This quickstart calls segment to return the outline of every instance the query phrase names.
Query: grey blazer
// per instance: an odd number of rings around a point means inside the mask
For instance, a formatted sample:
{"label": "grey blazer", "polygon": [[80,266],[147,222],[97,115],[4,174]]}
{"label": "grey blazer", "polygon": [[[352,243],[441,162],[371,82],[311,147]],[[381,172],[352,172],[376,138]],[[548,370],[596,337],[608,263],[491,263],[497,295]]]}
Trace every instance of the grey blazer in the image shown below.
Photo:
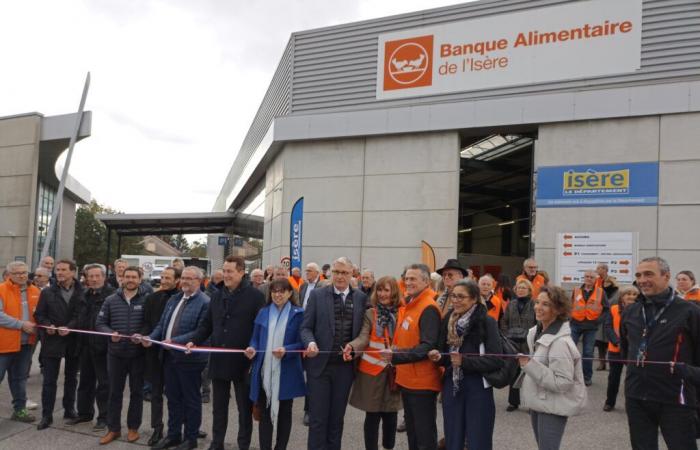
{"label": "grey blazer", "polygon": [[[340,348],[336,349],[332,348],[335,329],[333,285],[314,289],[310,294],[304,316],[301,331],[301,338],[305,348],[312,342],[316,343],[321,352],[336,351],[340,352]],[[349,288],[353,301],[352,334],[351,339],[355,339],[360,333],[366,308],[367,296],[358,289]],[[320,376],[329,360],[330,353],[321,353],[315,357],[306,359],[306,370],[312,376]]]}

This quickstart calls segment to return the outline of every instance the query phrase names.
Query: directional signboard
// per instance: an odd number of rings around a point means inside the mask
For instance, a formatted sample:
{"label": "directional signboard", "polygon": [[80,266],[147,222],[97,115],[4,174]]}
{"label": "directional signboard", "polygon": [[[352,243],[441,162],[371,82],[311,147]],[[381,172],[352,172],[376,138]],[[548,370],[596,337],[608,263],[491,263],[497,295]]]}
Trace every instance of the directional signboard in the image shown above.
{"label": "directional signboard", "polygon": [[556,276],[557,284],[566,283],[582,283],[585,271],[595,269],[598,264],[603,263],[608,264],[609,270],[609,275],[615,277],[620,283],[632,283],[634,279],[634,270],[637,263],[638,247],[638,233],[630,232],[572,232],[568,233],[558,233],[557,237],[556,260]]}

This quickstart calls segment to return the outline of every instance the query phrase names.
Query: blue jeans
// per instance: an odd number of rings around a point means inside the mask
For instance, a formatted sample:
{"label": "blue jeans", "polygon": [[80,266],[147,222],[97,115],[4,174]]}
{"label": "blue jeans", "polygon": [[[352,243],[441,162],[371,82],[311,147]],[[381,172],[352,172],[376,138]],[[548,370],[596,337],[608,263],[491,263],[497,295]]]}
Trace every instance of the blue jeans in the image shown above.
{"label": "blue jeans", "polygon": [[453,392],[452,370],[447,370],[442,391],[442,401],[446,450],[462,450],[466,447],[470,450],[489,450],[493,448],[492,440],[495,421],[495,405],[493,393],[493,388],[484,388],[483,379],[479,373],[464,373],[463,378],[460,382],[460,389],[455,396]]}
{"label": "blue jeans", "polygon": [[12,402],[14,411],[18,412],[25,409],[27,397],[26,394],[26,384],[32,356],[32,345],[26,344],[21,346],[20,351],[16,352],[0,354],[0,384],[4,378],[6,371],[8,374],[9,385],[12,397]]}
{"label": "blue jeans", "polygon": [[584,329],[572,322],[570,322],[571,333],[571,337],[574,343],[578,345],[579,338],[582,336],[583,340],[582,345],[582,366],[584,378],[586,380],[591,380],[593,372],[593,363],[592,359],[594,355],[595,342],[595,338],[597,330],[596,328],[590,330]]}

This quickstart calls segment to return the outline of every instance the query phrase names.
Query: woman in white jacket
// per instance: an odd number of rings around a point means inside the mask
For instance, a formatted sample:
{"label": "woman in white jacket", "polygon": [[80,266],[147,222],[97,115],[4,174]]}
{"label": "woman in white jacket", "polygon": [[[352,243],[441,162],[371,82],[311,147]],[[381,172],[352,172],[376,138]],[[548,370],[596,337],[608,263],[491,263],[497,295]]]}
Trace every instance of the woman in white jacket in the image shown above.
{"label": "woman in white jacket", "polygon": [[582,369],[580,353],[570,337],[570,330],[568,319],[571,309],[571,303],[563,290],[558,287],[548,286],[541,289],[534,306],[536,318],[539,324],[529,330],[527,338],[530,355],[519,355],[519,363],[523,371],[520,378],[522,383],[520,388],[522,405],[530,409],[531,420],[535,437],[539,450],[559,450],[568,417],[579,414],[585,405],[587,396]]}

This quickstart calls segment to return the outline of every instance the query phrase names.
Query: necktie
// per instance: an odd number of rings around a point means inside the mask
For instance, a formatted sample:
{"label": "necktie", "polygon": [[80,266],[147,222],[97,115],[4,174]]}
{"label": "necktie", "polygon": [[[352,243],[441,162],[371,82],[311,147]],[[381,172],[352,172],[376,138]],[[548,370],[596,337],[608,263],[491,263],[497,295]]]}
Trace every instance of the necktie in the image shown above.
{"label": "necktie", "polygon": [[178,335],[177,334],[180,319],[185,308],[187,300],[190,298],[188,297],[183,297],[181,301],[181,304],[178,310],[176,315],[173,319],[173,325],[171,333],[171,338]]}

